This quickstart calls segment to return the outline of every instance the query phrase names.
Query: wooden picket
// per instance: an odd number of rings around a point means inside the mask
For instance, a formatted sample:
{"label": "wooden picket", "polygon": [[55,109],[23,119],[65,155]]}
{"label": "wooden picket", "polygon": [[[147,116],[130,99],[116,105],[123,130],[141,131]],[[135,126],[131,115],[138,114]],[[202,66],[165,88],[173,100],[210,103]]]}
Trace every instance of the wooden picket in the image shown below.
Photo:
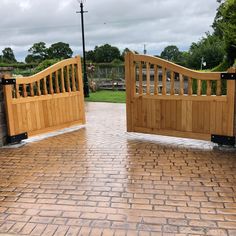
{"label": "wooden picket", "polygon": [[[222,93],[222,84],[221,73],[215,72],[198,72],[183,67],[162,59],[145,55],[139,55],[129,52],[126,56],[126,80],[127,102],[127,130],[130,132],[136,132],[157,134],[190,138],[207,140],[211,140],[212,135],[219,135],[232,137],[235,136],[234,127],[235,82],[235,80],[226,80],[227,86],[227,90],[225,94]],[[193,89],[194,82],[198,89],[194,93]],[[228,72],[235,73],[235,69]],[[205,93],[202,92],[205,85]]]}
{"label": "wooden picket", "polygon": [[[72,125],[85,123],[84,98],[81,65],[81,61],[80,57],[74,57],[76,58],[66,59],[56,64],[35,75],[28,77],[19,77],[15,78],[15,83],[5,85],[4,89],[6,109],[7,113],[8,131],[8,136],[16,136],[22,133],[28,133],[29,136],[64,128]],[[9,78],[5,78],[6,82]]]}

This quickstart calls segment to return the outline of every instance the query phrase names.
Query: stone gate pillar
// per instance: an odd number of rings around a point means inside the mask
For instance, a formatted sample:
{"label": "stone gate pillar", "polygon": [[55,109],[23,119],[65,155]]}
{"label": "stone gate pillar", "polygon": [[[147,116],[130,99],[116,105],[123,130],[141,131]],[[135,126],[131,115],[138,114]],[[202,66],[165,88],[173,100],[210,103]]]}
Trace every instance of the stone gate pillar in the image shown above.
{"label": "stone gate pillar", "polygon": [[4,97],[2,84],[1,83],[3,76],[6,76],[11,77],[12,75],[12,69],[14,68],[8,67],[0,67],[0,147],[6,144],[7,128],[5,112]]}

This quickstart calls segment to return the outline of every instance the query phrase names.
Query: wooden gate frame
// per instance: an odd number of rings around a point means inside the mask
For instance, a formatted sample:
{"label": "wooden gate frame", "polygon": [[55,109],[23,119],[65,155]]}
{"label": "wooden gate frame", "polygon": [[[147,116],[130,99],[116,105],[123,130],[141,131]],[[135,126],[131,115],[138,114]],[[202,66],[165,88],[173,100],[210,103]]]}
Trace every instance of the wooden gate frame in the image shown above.
{"label": "wooden gate frame", "polygon": [[[126,92],[127,132],[137,132],[189,138],[207,140],[221,144],[226,144],[235,145],[235,86],[236,72],[235,68],[228,69],[228,73],[214,72],[199,72],[185,68],[165,60],[155,57],[144,55],[140,55],[129,52],[125,58]],[[167,103],[170,104],[178,103],[179,109],[175,108],[176,112],[175,117],[180,114],[180,118],[172,119],[176,124],[171,127],[165,127],[165,122],[167,118],[166,114],[163,115]],[[199,125],[194,124],[197,128],[192,127],[196,119],[193,115],[193,110],[196,115],[194,108],[202,105],[202,115],[208,114],[208,127],[204,124]],[[221,90],[222,79],[227,80],[227,91],[226,95],[222,95]],[[180,88],[178,94],[175,93],[175,76],[179,77]],[[160,68],[162,72],[162,91],[158,93],[159,74]],[[188,93],[184,95],[184,78],[188,78]],[[170,75],[170,90],[169,95],[167,92],[167,70]],[[205,95],[202,94],[202,82],[206,80],[207,90]],[[193,79],[197,80],[197,93],[193,95]],[[154,78],[154,85],[151,85],[151,68],[153,68]],[[216,93],[212,95],[212,80],[216,85]],[[144,79],[143,73],[146,73],[146,92],[144,88]],[[189,124],[184,124],[182,118],[189,120]],[[204,107],[208,107],[211,111],[204,111]],[[157,119],[158,114],[157,110],[161,113]],[[220,117],[221,121],[216,120]]]}
{"label": "wooden gate frame", "polygon": [[35,75],[27,77],[21,77],[13,78],[5,77],[2,81],[4,88],[5,105],[8,129],[8,143],[15,143],[27,138],[27,137],[64,128],[78,124],[85,124],[84,97],[81,64],[81,58],[77,56],[77,57],[64,60],[42,71]]}

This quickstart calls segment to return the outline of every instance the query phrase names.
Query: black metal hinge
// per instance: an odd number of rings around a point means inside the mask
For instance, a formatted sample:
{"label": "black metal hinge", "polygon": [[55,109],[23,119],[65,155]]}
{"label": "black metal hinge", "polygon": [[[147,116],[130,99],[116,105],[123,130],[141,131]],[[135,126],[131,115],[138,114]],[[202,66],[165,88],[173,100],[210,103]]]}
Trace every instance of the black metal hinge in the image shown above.
{"label": "black metal hinge", "polygon": [[16,83],[16,79],[2,79],[2,80],[1,84],[4,85],[15,85]]}
{"label": "black metal hinge", "polygon": [[236,73],[221,73],[221,79],[230,80],[236,80]]}
{"label": "black metal hinge", "polygon": [[7,138],[7,143],[11,144],[16,143],[18,143],[23,140],[28,138],[28,135],[26,131],[25,133],[17,134],[19,135],[9,136]]}
{"label": "black metal hinge", "polygon": [[222,145],[226,145],[233,146],[235,145],[235,137],[233,136],[229,136],[215,135],[211,135],[211,141],[218,144]]}

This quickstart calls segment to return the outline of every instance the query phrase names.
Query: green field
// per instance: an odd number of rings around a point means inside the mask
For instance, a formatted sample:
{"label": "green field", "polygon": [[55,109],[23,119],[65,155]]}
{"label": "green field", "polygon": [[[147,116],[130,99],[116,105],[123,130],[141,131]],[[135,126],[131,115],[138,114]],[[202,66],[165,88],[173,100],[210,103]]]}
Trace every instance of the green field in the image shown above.
{"label": "green field", "polygon": [[85,98],[85,101],[94,102],[102,102],[119,103],[125,103],[126,101],[126,96],[125,91],[108,91],[102,90],[104,91],[98,91],[94,93],[90,92],[90,96],[89,98]]}

